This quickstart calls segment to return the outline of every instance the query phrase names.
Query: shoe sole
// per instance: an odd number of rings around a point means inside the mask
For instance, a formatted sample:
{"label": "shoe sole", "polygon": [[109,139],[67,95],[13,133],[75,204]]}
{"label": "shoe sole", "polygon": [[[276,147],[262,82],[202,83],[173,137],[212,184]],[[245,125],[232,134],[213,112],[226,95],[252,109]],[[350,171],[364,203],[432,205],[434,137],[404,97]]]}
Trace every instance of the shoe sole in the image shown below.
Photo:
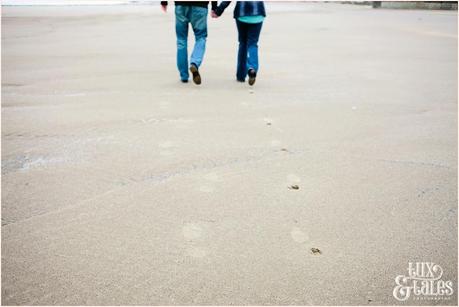
{"label": "shoe sole", "polygon": [[248,84],[251,86],[253,86],[254,82],[255,84],[256,78],[256,74],[252,75],[253,74],[249,74]]}
{"label": "shoe sole", "polygon": [[199,73],[198,68],[194,66],[191,66],[190,69],[191,74],[192,72],[193,78],[193,82],[198,85],[201,84],[201,77]]}

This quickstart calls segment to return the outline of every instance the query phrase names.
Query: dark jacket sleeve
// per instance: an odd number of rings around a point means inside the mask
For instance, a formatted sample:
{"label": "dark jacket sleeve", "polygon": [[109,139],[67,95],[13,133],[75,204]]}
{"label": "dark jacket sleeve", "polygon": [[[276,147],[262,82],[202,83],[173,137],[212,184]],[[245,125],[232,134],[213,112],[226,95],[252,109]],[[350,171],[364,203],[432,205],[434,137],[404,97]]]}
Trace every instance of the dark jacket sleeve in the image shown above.
{"label": "dark jacket sleeve", "polygon": [[220,16],[223,14],[224,10],[228,7],[231,2],[232,1],[223,1],[220,3],[221,4],[217,6],[215,10],[214,10],[217,15]]}
{"label": "dark jacket sleeve", "polygon": [[168,1],[161,1],[160,5],[161,4],[163,6],[167,6],[168,5]]}
{"label": "dark jacket sleeve", "polygon": [[215,11],[217,9],[218,5],[218,1],[211,1],[211,10]]}

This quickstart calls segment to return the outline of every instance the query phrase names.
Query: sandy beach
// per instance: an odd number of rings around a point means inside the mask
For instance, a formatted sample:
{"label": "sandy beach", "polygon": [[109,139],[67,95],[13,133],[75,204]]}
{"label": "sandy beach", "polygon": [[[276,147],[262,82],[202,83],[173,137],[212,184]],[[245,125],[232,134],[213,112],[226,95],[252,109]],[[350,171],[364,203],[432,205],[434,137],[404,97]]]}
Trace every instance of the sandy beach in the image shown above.
{"label": "sandy beach", "polygon": [[[231,6],[219,20],[209,19],[209,34],[201,85],[180,84],[175,62],[175,40],[173,6],[164,15],[157,5],[2,7],[2,305],[320,305],[347,304],[370,305],[457,305],[457,11],[376,10],[370,7],[327,3],[269,3],[260,41],[260,72],[254,88],[235,82],[237,36]],[[442,279],[454,282],[454,295],[439,299],[398,301],[394,298],[395,276],[407,274],[408,262],[432,261],[443,268]]]}

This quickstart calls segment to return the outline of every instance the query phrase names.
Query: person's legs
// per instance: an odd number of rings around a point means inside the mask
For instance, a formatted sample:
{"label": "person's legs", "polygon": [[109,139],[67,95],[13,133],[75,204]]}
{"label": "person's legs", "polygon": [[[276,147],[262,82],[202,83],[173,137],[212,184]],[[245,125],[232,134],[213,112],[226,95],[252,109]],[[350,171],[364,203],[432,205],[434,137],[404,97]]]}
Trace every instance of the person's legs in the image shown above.
{"label": "person's legs", "polygon": [[185,6],[177,5],[175,7],[176,26],[177,48],[177,65],[180,75],[181,81],[188,80],[189,76],[188,69],[188,55],[187,50],[188,28],[188,15],[189,7]]}
{"label": "person's legs", "polygon": [[257,72],[259,67],[258,58],[258,42],[262,26],[262,21],[261,23],[253,24],[248,24],[247,36],[248,50],[248,59],[247,61],[248,69],[254,69],[256,73]]}
{"label": "person's legs", "polygon": [[192,6],[191,9],[190,21],[195,37],[195,43],[192,54],[189,62],[195,64],[198,69],[201,64],[204,56],[206,44],[207,32],[207,20],[208,10],[207,8]]}
{"label": "person's legs", "polygon": [[236,19],[236,23],[238,31],[238,39],[239,43],[238,52],[237,67],[237,71],[236,76],[238,81],[244,81],[246,77],[247,73],[247,24],[241,22]]}

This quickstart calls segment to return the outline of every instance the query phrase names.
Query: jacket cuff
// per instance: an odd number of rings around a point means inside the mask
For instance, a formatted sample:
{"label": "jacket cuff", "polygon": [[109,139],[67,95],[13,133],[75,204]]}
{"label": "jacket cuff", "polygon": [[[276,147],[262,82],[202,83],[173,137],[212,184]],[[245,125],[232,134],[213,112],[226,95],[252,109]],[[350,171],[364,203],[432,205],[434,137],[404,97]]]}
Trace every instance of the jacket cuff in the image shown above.
{"label": "jacket cuff", "polygon": [[221,16],[224,10],[220,7],[218,5],[214,10],[217,16]]}

